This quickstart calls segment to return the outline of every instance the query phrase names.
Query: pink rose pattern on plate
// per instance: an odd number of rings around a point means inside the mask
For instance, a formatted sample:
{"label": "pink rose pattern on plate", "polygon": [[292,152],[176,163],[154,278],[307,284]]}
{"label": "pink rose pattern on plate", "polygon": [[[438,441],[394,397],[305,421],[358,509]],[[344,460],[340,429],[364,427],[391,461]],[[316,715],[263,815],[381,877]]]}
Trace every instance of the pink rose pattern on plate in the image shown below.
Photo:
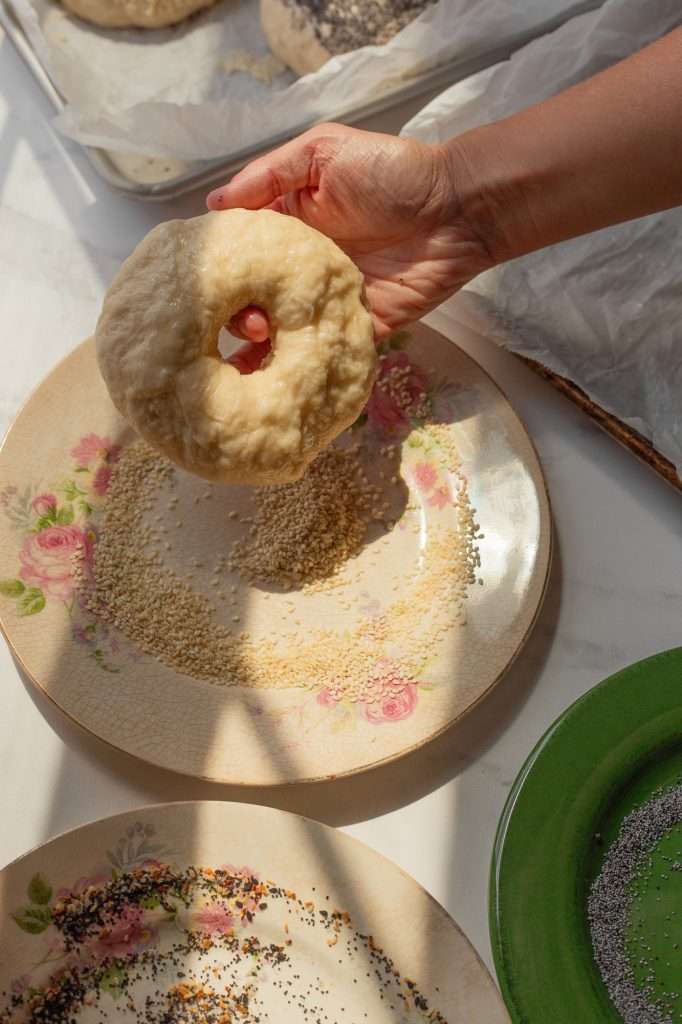
{"label": "pink rose pattern on plate", "polygon": [[40,516],[49,516],[56,511],[57,505],[57,497],[53,494],[42,494],[33,499],[31,504],[34,511]]}
{"label": "pink rose pattern on plate", "polygon": [[326,687],[319,691],[316,698],[318,704],[323,707],[335,707],[338,702],[337,699],[328,687]]}
{"label": "pink rose pattern on plate", "polygon": [[103,465],[98,468],[93,478],[92,487],[94,494],[100,498],[104,498],[108,491],[111,482],[112,470],[111,466],[107,465]]}
{"label": "pink rose pattern on plate", "polygon": [[399,666],[388,659],[384,659],[376,665],[374,677],[377,683],[378,699],[374,702],[362,704],[361,712],[365,719],[375,725],[401,721],[411,716],[417,706],[419,682],[403,676]]}
{"label": "pink rose pattern on plate", "polygon": [[438,473],[435,467],[429,462],[422,461],[416,464],[413,471],[415,484],[420,492],[428,492],[433,488],[438,478]]}
{"label": "pink rose pattern on plate", "polygon": [[[173,868],[152,854],[166,856],[172,851],[157,837],[155,826],[139,822],[129,827],[113,848],[105,851],[110,868],[101,868],[56,891],[44,875],[35,874],[26,889],[27,902],[15,910],[12,917],[18,928],[32,935],[45,935],[46,951],[37,966],[47,963],[55,964],[47,987],[58,985],[75,970],[104,971],[104,990],[109,990],[108,966],[125,958],[132,961],[136,955],[158,947],[163,926],[198,936],[204,944],[230,937],[253,921],[261,906],[259,894],[263,887],[256,872],[246,865],[238,868],[227,865],[220,869],[190,869],[189,877],[199,879],[200,904],[195,907],[173,880]],[[75,931],[68,921],[78,917],[89,903],[99,906],[102,893],[112,886],[120,888],[117,879],[148,880],[146,885],[138,887],[148,894],[156,881],[165,896],[160,900],[137,894],[133,884],[130,898],[116,901],[93,916],[93,924],[85,931]],[[34,990],[29,973],[13,980],[8,994],[17,1006]]]}
{"label": "pink rose pattern on plate", "polygon": [[97,939],[93,944],[92,950],[96,957],[103,959],[114,957],[118,957],[140,952],[156,944],[158,937],[158,929],[146,920],[142,907],[130,905],[123,908],[115,921],[109,926],[102,929]]}
{"label": "pink rose pattern on plate", "polygon": [[71,450],[71,455],[77,464],[78,470],[89,469],[95,464],[113,464],[119,459],[121,450],[119,446],[112,444],[109,438],[90,433],[82,438]]}
{"label": "pink rose pattern on plate", "polygon": [[218,904],[204,908],[194,914],[194,921],[200,930],[210,935],[214,934],[227,935],[233,933],[235,929],[235,918],[231,912],[229,906],[223,902]]}
{"label": "pink rose pattern on plate", "polygon": [[[50,490],[34,494],[29,487],[23,494],[13,484],[0,490],[0,508],[22,535],[16,579],[0,580],[0,596],[14,600],[19,616],[35,615],[45,608],[47,601],[61,601],[72,618],[71,635],[105,671],[118,672],[117,661],[121,655],[122,639],[108,626],[83,610],[78,599],[74,570],[77,562],[90,567],[97,539],[96,517],[107,497],[114,466],[120,458],[121,448],[108,437],[88,432],[69,451],[74,466],[66,481]],[[408,335],[398,334],[381,350],[378,377],[367,407],[358,424],[380,439],[402,440],[428,415],[451,416],[458,397],[457,388],[448,382],[429,384],[425,373],[403,350]],[[329,688],[320,689],[314,697],[317,707],[336,714],[338,722],[368,723],[374,726],[404,721],[415,712],[420,694],[431,688],[427,682],[402,677],[398,668],[391,668],[392,676],[388,682],[383,675],[385,666],[378,665],[376,677],[376,701],[348,706]],[[426,451],[413,466],[408,481],[428,506],[440,511],[455,503],[449,485],[438,459]],[[378,600],[365,593],[360,609],[369,621],[382,612]]]}
{"label": "pink rose pattern on plate", "polygon": [[375,726],[402,721],[410,717],[417,707],[419,688],[426,692],[431,688],[429,683],[409,678],[403,675],[398,665],[386,658],[377,664],[371,680],[377,695],[376,700],[352,703],[344,701],[341,694],[327,687],[317,693],[315,700],[318,705],[326,709],[337,709],[347,725],[359,720]]}
{"label": "pink rose pattern on plate", "polygon": [[377,725],[399,721],[409,717],[415,709],[417,702],[417,684],[405,681],[402,689],[385,697],[380,701],[363,705],[363,712],[365,717],[370,723]]}
{"label": "pink rose pattern on plate", "polygon": [[74,560],[79,556],[87,565],[91,560],[92,552],[93,532],[76,525],[49,525],[35,533],[27,534],[19,554],[19,558],[22,564],[18,578],[29,587],[40,589],[45,596],[56,597],[66,602],[72,598],[75,586],[74,575]]}
{"label": "pink rose pattern on plate", "polygon": [[20,533],[22,539],[18,554],[19,566],[15,578],[0,580],[0,596],[14,600],[17,614],[23,617],[41,613],[49,601],[61,602],[72,620],[72,639],[84,647],[102,669],[113,672],[120,671],[114,660],[120,649],[120,642],[105,625],[83,611],[78,600],[76,575],[77,567],[91,567],[97,535],[95,525],[96,513],[106,498],[110,484],[113,465],[119,460],[121,449],[107,437],[91,433],[84,436],[69,452],[74,464],[66,479],[49,490],[32,493],[30,486],[22,493],[13,485],[0,490],[0,508]]}
{"label": "pink rose pattern on plate", "polygon": [[[390,346],[380,354],[377,379],[366,408],[366,418],[372,430],[385,437],[399,439],[405,436],[414,425],[424,420],[429,411],[428,388],[426,377],[422,369],[411,361],[407,353]],[[399,335],[393,344],[400,345],[401,341]]]}

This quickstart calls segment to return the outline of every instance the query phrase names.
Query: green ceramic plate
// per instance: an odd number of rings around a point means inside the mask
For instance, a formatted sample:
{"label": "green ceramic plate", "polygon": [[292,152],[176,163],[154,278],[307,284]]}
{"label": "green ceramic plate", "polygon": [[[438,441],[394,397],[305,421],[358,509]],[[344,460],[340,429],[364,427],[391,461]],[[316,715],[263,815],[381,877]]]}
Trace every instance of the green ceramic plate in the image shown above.
{"label": "green ceramic plate", "polygon": [[[568,709],[545,734],[518,776],[503,813],[496,838],[491,875],[490,928],[497,975],[512,1019],[517,1024],[617,1024],[623,1020],[611,1002],[593,959],[586,909],[588,893],[624,817],[660,788],[682,780],[682,647],[635,664],[601,683]],[[674,936],[681,948],[672,956],[664,929],[649,923],[647,939],[660,959],[655,986],[682,993],[682,934]],[[682,885],[673,880],[661,886],[667,914],[673,910],[682,923]],[[674,1020],[682,1019],[682,998]]]}

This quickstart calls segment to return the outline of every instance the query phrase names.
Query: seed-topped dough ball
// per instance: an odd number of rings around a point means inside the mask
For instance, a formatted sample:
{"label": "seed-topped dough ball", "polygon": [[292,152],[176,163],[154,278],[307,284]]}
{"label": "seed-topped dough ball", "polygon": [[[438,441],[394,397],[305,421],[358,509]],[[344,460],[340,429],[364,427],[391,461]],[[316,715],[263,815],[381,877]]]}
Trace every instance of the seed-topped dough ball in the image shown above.
{"label": "seed-topped dough ball", "polygon": [[158,28],[171,25],[183,20],[192,14],[213,4],[217,0],[62,0],[64,6],[73,13],[86,20],[99,26],[116,28],[129,27]]}
{"label": "seed-topped dough ball", "polygon": [[316,71],[332,57],[372,44],[385,44],[436,0],[260,0],[261,25],[272,52],[300,75]]}
{"label": "seed-topped dough ball", "polygon": [[[233,210],[164,223],[153,230],[127,259],[106,296],[96,332],[98,363],[114,404],[142,437],[184,468],[213,481],[250,484],[284,483],[300,478],[315,455],[355,420],[367,402],[374,378],[376,358],[372,321],[363,301],[363,277],[352,261],[329,239],[297,219],[270,211]],[[253,303],[269,314],[274,348],[262,368],[247,376],[222,360],[217,347],[220,328],[239,310]]]}

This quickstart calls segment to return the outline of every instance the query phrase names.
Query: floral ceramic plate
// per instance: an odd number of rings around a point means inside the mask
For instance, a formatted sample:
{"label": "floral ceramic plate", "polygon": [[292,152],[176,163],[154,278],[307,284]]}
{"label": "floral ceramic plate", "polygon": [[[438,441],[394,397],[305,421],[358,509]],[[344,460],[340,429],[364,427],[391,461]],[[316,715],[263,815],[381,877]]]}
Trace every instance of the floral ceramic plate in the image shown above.
{"label": "floral ceramic plate", "polygon": [[409,877],[364,845],[329,828],[289,814],[255,806],[207,802],[158,806],[109,818],[66,834],[13,863],[0,874],[0,1022],[144,1022],[148,1024],[256,1024],[323,1021],[336,1024],[509,1024],[493,983],[471,946],[445,911]]}
{"label": "floral ceramic plate", "polygon": [[[112,745],[162,767],[229,783],[264,785],[340,776],[399,756],[429,740],[465,713],[498,681],[528,635],[542,600],[550,561],[551,525],[542,472],[526,431],[496,386],[477,364],[444,337],[421,325],[382,352],[379,378],[365,415],[340,441],[340,449],[358,459],[386,514],[371,524],[361,547],[333,577],[293,589],[245,578],[232,561],[235,545],[248,545],[254,520],[254,492],[246,488],[212,487],[146,451],[113,408],[98,372],[93,342],[85,342],[57,367],[20,412],[0,452],[0,623],[25,672],[74,720]],[[107,576],[93,600],[92,579]]]}

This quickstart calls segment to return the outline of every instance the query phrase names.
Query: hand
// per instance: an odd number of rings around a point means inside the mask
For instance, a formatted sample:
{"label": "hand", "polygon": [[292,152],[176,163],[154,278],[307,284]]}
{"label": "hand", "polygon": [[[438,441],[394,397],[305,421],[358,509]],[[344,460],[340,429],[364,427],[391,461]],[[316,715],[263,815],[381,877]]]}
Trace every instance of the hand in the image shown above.
{"label": "hand", "polygon": [[[434,146],[332,124],[319,126],[247,166],[228,184],[208,195],[207,206],[213,210],[241,207],[249,209],[268,208],[297,217],[330,237],[353,259],[365,276],[366,292],[378,339],[419,318],[493,263],[482,237],[466,222],[459,199],[458,182],[466,178],[466,167],[457,160],[457,149]],[[267,321],[261,311],[251,309],[240,313],[231,327],[239,335],[257,342],[267,335]]]}

